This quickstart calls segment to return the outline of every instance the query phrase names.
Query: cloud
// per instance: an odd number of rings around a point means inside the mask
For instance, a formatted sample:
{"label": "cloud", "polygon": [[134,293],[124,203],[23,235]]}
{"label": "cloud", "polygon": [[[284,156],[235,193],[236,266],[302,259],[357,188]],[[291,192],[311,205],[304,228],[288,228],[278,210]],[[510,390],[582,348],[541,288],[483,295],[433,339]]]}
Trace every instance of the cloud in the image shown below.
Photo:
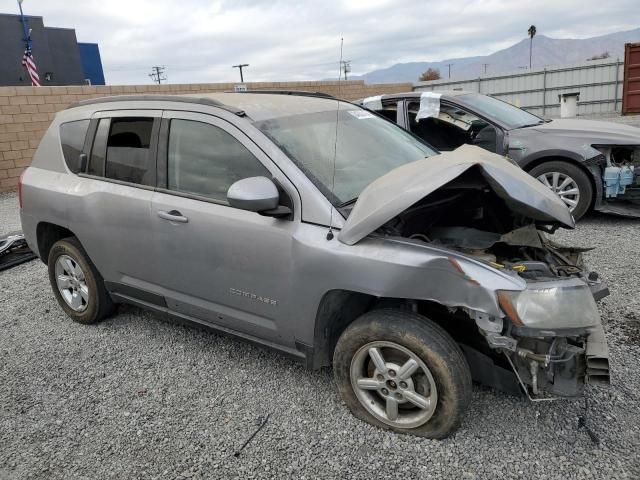
{"label": "cloud", "polygon": [[[244,78],[251,81],[308,80],[337,77],[340,37],[344,37],[344,57],[352,61],[353,74],[359,74],[399,62],[430,61],[473,55],[485,55],[523,39],[529,24],[536,24],[539,34],[555,37],[583,38],[637,27],[632,14],[637,8],[637,0],[618,0],[606,2],[591,0],[425,0],[420,2],[405,0],[270,0],[182,0],[178,1],[160,0],[25,0],[23,6],[27,14],[43,16],[46,26],[75,28],[79,41],[99,43],[107,81],[112,84],[151,82],[148,76],[151,65],[166,65],[170,83],[238,81],[238,72],[230,66],[239,63],[250,63]],[[0,12],[14,13],[17,8],[13,0],[0,0]]]}

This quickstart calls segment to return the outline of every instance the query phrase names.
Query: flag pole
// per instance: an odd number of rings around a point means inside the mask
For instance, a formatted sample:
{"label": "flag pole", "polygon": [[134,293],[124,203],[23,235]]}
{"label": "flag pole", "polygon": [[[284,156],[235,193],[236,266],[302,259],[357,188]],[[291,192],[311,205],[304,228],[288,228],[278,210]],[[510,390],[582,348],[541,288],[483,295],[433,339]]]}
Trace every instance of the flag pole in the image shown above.
{"label": "flag pole", "polygon": [[27,50],[31,51],[32,46],[30,34],[29,29],[28,31],[27,21],[24,15],[22,7],[22,0],[17,0],[19,7],[21,20],[23,28],[24,37],[25,45]]}

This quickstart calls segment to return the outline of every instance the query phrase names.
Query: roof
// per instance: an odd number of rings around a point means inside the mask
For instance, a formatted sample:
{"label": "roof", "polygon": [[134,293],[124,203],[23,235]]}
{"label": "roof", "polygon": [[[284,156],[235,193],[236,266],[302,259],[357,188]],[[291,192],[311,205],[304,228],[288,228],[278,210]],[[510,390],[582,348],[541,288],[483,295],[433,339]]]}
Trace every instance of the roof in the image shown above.
{"label": "roof", "polygon": [[[139,101],[155,101],[191,103],[221,108],[241,116],[245,114],[255,121],[260,121],[275,118],[313,112],[331,111],[336,109],[337,99],[323,96],[304,94],[299,95],[278,93],[274,94],[244,92],[240,93],[222,93],[175,95],[126,95],[96,98],[77,102],[66,108],[105,103]],[[349,103],[342,101],[343,107],[357,108]]]}

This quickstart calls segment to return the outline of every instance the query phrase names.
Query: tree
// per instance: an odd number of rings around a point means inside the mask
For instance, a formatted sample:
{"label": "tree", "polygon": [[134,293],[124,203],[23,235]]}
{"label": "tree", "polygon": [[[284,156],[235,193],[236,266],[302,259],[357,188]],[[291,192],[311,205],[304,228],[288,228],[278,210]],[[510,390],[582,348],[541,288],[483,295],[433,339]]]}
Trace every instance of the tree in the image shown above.
{"label": "tree", "polygon": [[600,54],[594,55],[591,57],[587,59],[587,61],[596,60],[605,59],[610,57],[610,53],[607,51],[604,52]]}
{"label": "tree", "polygon": [[424,81],[437,80],[441,78],[440,74],[439,69],[435,68],[429,68],[424,72],[423,72],[419,78],[419,81]]}
{"label": "tree", "polygon": [[537,31],[535,25],[531,25],[528,30],[528,34],[530,38],[530,63],[529,67],[531,70],[532,66],[532,45],[533,37],[536,35]]}

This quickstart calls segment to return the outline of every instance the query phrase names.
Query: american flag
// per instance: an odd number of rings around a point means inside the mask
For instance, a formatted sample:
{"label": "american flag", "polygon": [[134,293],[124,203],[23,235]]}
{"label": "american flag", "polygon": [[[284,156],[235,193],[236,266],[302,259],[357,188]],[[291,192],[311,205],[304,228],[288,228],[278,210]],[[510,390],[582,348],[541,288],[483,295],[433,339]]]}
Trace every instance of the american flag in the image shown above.
{"label": "american flag", "polygon": [[30,49],[26,49],[23,56],[22,60],[22,64],[27,70],[31,80],[32,86],[40,86],[39,76],[37,72],[37,68],[35,63],[33,57],[32,53]]}

